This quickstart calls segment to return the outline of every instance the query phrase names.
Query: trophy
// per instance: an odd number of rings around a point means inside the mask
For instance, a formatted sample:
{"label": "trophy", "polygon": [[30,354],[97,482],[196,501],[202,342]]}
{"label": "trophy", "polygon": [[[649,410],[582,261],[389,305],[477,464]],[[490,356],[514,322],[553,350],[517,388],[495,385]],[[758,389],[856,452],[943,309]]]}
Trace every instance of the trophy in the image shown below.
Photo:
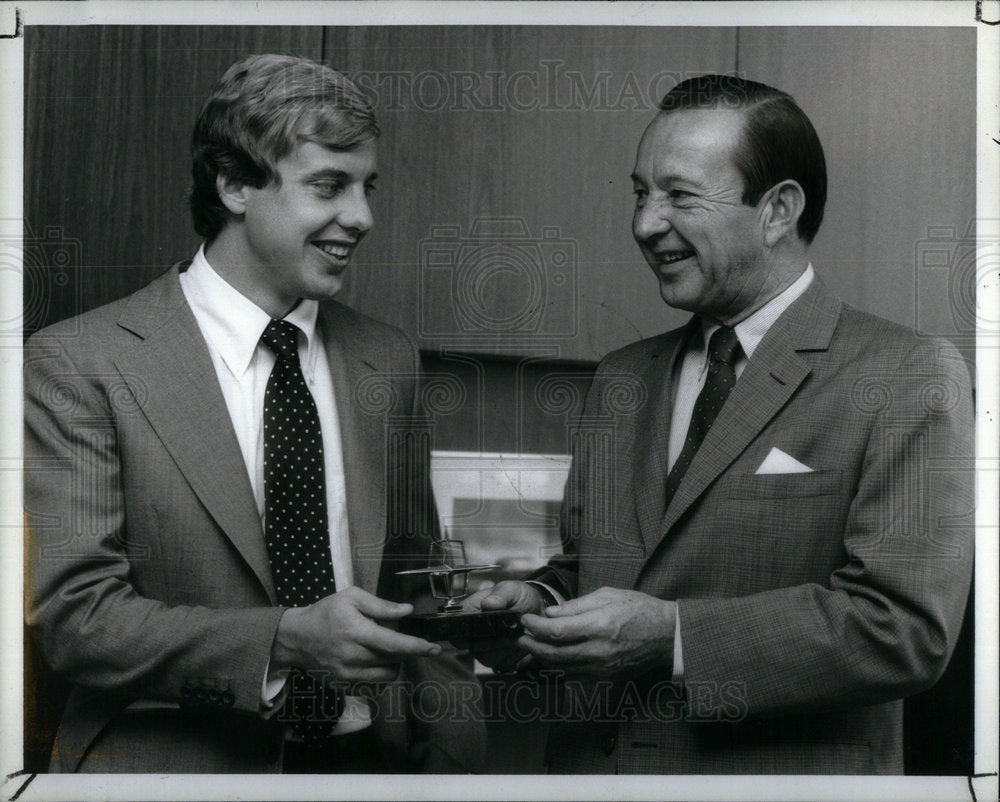
{"label": "trophy", "polygon": [[397,572],[397,575],[427,575],[433,598],[442,601],[437,613],[411,615],[399,621],[399,632],[430,640],[466,642],[474,640],[518,637],[522,632],[519,613],[507,610],[470,612],[463,612],[461,602],[468,594],[468,576],[473,572],[500,568],[497,564],[472,565],[467,562],[463,541],[449,539],[446,530],[444,538],[431,543],[428,567]]}

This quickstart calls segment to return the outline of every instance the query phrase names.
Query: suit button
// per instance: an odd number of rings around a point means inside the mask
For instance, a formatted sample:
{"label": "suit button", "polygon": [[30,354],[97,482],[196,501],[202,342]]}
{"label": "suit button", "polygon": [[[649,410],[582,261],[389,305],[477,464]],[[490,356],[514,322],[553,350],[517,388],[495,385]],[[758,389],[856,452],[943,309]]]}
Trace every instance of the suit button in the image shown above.
{"label": "suit button", "polygon": [[194,694],[197,701],[204,703],[207,699],[207,689],[200,687],[194,690]]}
{"label": "suit button", "polygon": [[605,754],[610,756],[615,749],[617,743],[617,739],[616,735],[610,734],[605,736],[601,740],[601,749]]}
{"label": "suit button", "polygon": [[235,702],[235,698],[234,694],[230,691],[226,691],[222,693],[221,700],[224,705],[230,708]]}
{"label": "suit button", "polygon": [[216,689],[212,689],[208,691],[208,699],[211,704],[215,705],[219,704],[221,696],[220,692]]}

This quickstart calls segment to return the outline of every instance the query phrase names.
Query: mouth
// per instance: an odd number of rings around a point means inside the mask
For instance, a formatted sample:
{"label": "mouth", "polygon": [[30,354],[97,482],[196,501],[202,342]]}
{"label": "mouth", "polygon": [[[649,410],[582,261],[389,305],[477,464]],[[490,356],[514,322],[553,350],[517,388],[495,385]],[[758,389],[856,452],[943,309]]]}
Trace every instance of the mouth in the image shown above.
{"label": "mouth", "polygon": [[667,266],[682,261],[696,255],[693,250],[684,250],[682,251],[665,251],[656,253],[655,255],[660,265]]}
{"label": "mouth", "polygon": [[344,242],[327,240],[311,241],[311,245],[319,251],[330,261],[338,265],[345,266],[348,262],[355,246],[357,242],[352,242],[348,243]]}

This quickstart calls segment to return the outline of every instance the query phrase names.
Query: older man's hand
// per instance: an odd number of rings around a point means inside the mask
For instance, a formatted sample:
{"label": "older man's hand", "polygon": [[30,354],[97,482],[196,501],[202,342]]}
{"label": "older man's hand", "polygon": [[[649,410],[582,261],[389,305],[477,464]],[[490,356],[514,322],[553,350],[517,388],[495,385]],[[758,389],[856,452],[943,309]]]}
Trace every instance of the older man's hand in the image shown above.
{"label": "older man's hand", "polygon": [[526,632],[517,642],[537,663],[547,667],[562,669],[569,674],[599,677],[615,677],[641,674],[654,669],[671,671],[676,617],[676,602],[664,600],[636,591],[605,587],[561,605],[546,608],[543,615],[527,614],[521,618]]}
{"label": "older man's hand", "polygon": [[[522,581],[505,580],[492,587],[477,592],[463,601],[463,611],[474,612],[494,610],[509,610],[522,613],[541,613],[544,606],[542,596],[539,590]],[[527,654],[514,639],[493,639],[472,642],[469,647],[474,657],[482,663],[500,673],[512,672],[521,667],[525,667],[530,660]]]}

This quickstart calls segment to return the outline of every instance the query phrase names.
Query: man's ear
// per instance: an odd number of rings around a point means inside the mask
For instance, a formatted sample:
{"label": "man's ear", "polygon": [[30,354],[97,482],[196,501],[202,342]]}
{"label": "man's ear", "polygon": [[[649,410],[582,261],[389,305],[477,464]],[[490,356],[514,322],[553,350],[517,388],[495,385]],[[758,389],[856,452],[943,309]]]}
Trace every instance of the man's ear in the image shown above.
{"label": "man's ear", "polygon": [[246,210],[246,185],[221,173],[216,178],[217,193],[224,206],[234,215],[243,215]]}
{"label": "man's ear", "polygon": [[805,193],[795,180],[787,179],[775,185],[762,197],[762,219],[765,241],[768,246],[774,246],[789,233],[794,238],[798,238],[797,224],[805,206]]}

